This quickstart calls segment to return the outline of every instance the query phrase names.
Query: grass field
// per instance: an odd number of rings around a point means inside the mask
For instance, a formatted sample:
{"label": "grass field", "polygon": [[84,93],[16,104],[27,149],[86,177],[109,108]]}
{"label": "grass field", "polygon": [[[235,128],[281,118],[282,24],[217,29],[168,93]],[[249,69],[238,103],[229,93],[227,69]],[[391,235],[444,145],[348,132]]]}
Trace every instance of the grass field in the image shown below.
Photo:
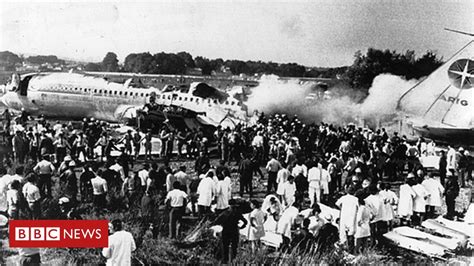
{"label": "grass field", "polygon": [[[180,239],[176,241],[168,239],[168,229],[167,225],[168,217],[164,207],[159,205],[161,199],[158,195],[154,199],[156,203],[156,213],[155,226],[158,232],[156,238],[152,238],[152,231],[146,226],[142,226],[137,207],[128,212],[120,208],[122,199],[119,193],[110,193],[109,202],[116,210],[98,214],[93,212],[90,204],[85,204],[79,207],[84,219],[105,219],[112,220],[119,217],[124,221],[125,229],[133,234],[138,247],[133,256],[135,264],[219,264],[219,242],[205,226],[200,225],[196,219],[186,219],[183,225],[184,229]],[[334,264],[370,264],[419,263],[428,264],[444,262],[455,263],[469,263],[473,250],[465,250],[459,251],[457,256],[450,258],[446,261],[431,258],[389,245],[382,248],[368,250],[365,254],[354,256],[346,253],[341,249],[335,249],[330,254],[318,255],[312,252],[302,254],[277,252],[269,248],[264,248],[256,253],[251,253],[250,244],[242,240],[236,262],[252,264],[319,264],[323,263]],[[58,265],[71,264],[92,264],[105,263],[105,259],[100,254],[100,249],[42,249],[42,263]],[[18,257],[15,250],[10,250],[7,246],[6,236],[3,236],[3,246],[0,250],[0,263],[14,264]],[[457,209],[461,211],[466,208],[470,200],[471,189],[463,189],[457,200]],[[171,162],[173,169],[183,164],[187,166],[188,174],[194,174],[192,161]],[[257,197],[263,197],[266,183],[263,179],[257,183]],[[183,240],[187,235],[197,231],[201,232],[193,243],[188,243]],[[237,174],[233,173],[232,178],[234,195],[236,195],[238,184]],[[57,199],[59,186],[57,181],[54,190]],[[213,164],[218,163],[214,159]]]}

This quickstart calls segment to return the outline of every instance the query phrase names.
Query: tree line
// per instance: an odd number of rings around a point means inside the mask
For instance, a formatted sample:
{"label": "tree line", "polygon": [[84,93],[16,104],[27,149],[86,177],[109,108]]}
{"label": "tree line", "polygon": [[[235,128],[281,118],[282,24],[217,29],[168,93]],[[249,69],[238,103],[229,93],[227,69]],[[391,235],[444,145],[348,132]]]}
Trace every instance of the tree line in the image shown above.
{"label": "tree line", "polygon": [[[203,75],[211,75],[214,71],[218,72],[223,70],[229,71],[234,75],[244,74],[249,75],[273,74],[286,77],[336,78],[346,80],[354,89],[368,89],[371,85],[374,78],[379,74],[386,73],[402,76],[407,79],[418,78],[429,75],[444,62],[432,51],[428,51],[418,58],[413,50],[409,50],[404,53],[399,53],[395,51],[369,48],[364,55],[360,50],[355,53],[353,65],[334,68],[307,67],[294,63],[282,63],[254,61],[211,59],[200,56],[193,57],[189,52],[169,53],[162,52],[154,54],[148,53],[131,53],[125,59],[121,66],[116,54],[112,52],[108,52],[100,63],[88,63],[84,66],[84,70],[88,71],[129,72],[147,74],[174,74],[179,75],[186,74],[187,69],[200,68]],[[24,58],[8,51],[0,52],[0,66],[7,70],[14,70],[16,65],[24,61],[37,64],[48,63],[65,63],[55,56],[32,56]]]}
{"label": "tree line", "polygon": [[280,63],[259,61],[225,60],[220,58],[212,59],[200,56],[193,57],[189,52],[167,53],[162,52],[154,54],[148,53],[133,53],[128,55],[125,59],[123,65],[119,65],[116,53],[108,52],[101,63],[90,63],[85,66],[85,70],[90,71],[94,71],[129,72],[147,74],[186,74],[187,69],[200,68],[202,75],[211,75],[215,72],[226,71],[230,71],[232,75],[237,75],[244,74],[248,75],[261,74],[274,74],[279,76],[292,77],[334,78],[338,75],[342,75],[346,71],[347,67],[331,68],[310,68],[294,63]]}
{"label": "tree line", "polygon": [[418,79],[428,75],[443,64],[442,58],[440,58],[432,51],[428,51],[421,56],[417,58],[414,51],[409,50],[404,53],[397,53],[396,51],[384,50],[369,48],[365,55],[360,51],[356,52],[354,62],[346,71],[345,76],[352,88],[361,89],[369,89],[373,80],[377,75],[385,73],[401,76],[408,80],[413,78]]}
{"label": "tree line", "polygon": [[0,66],[5,70],[14,71],[16,67],[24,62],[32,64],[41,65],[47,63],[52,64],[64,64],[65,62],[54,55],[49,55],[45,56],[41,55],[25,57],[18,55],[9,51],[2,51],[0,54]]}

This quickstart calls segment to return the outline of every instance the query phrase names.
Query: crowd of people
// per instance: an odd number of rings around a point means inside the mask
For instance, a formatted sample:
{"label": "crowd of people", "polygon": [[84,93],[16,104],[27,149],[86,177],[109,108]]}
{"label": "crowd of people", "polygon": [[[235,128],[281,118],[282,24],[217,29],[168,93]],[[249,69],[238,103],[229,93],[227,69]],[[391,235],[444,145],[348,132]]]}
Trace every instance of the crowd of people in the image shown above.
{"label": "crowd of people", "polygon": [[[107,123],[85,118],[79,129],[57,121],[54,125],[42,117],[33,123],[25,121],[12,125],[10,114],[4,116],[4,125],[8,123],[6,144],[12,153],[4,157],[0,171],[0,197],[6,200],[8,217],[12,219],[29,218],[81,219],[77,209],[83,205],[91,204],[94,211],[102,215],[114,210],[118,197],[121,211],[138,210],[145,226],[155,223],[159,214],[159,205],[166,206],[170,238],[181,238],[183,217],[187,215],[210,221],[214,225],[221,225],[222,259],[227,262],[236,256],[241,229],[248,227],[247,237],[254,251],[261,246],[260,239],[267,234],[275,234],[282,238],[281,250],[296,249],[302,252],[315,249],[319,252],[331,251],[336,243],[342,244],[350,253],[360,253],[369,245],[377,245],[383,242],[382,235],[395,225],[395,219],[399,218],[401,224],[417,226],[424,220],[439,215],[444,197],[448,219],[455,219],[455,202],[461,187],[469,186],[472,176],[472,166],[469,152],[460,147],[449,147],[447,153],[442,151],[436,176],[422,167],[419,157],[438,154],[434,142],[420,139],[414,144],[396,132],[390,135],[383,129],[359,128],[352,124],[341,127],[328,124],[305,124],[296,117],[281,115],[261,116],[257,124],[250,126],[238,125],[233,129],[218,127],[212,136],[206,136],[202,130],[178,130],[164,124],[160,133],[161,149],[159,156],[154,157],[151,153],[152,134],[128,131],[124,136],[113,136]],[[45,212],[45,205],[54,198],[60,207],[54,215]],[[102,252],[106,258],[121,257],[109,249]],[[340,211],[339,218],[327,212],[329,206]],[[252,208],[243,208],[242,199],[250,200]],[[145,155],[140,157],[140,142],[145,142]],[[390,186],[402,181],[397,194]],[[122,230],[122,224],[117,220],[113,226],[118,231]],[[194,169],[185,165],[194,159]],[[112,150],[118,150],[119,156],[112,156]],[[242,215],[249,212],[247,219]]]}

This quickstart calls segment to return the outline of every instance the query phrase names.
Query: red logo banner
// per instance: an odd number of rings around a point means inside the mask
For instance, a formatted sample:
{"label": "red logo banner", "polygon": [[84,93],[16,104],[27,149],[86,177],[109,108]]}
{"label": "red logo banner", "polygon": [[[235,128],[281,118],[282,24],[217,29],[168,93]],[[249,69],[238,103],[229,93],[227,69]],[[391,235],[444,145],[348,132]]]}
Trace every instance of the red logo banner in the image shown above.
{"label": "red logo banner", "polygon": [[11,248],[20,247],[53,248],[99,248],[108,246],[108,220],[9,220],[9,244]]}

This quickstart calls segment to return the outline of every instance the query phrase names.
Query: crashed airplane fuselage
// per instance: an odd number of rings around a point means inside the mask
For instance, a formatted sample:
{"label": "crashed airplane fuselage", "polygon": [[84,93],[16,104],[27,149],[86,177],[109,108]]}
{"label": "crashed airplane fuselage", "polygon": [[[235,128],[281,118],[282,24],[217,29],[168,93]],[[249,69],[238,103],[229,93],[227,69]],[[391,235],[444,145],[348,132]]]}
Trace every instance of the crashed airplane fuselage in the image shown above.
{"label": "crashed airplane fuselage", "polygon": [[[55,117],[69,119],[80,119],[86,117],[91,117],[110,122],[122,122],[136,117],[137,111],[143,108],[152,94],[156,94],[156,102],[163,107],[172,108],[179,107],[199,114],[199,118],[208,125],[215,126],[223,123],[230,127],[237,123],[248,123],[252,120],[247,117],[241,102],[228,96],[225,101],[216,101],[211,97],[207,98],[195,93],[188,94],[179,92],[162,92],[155,88],[146,88],[132,87],[129,82],[122,84],[107,81],[102,78],[76,73],[33,73],[20,76],[14,75],[5,88],[6,92],[1,99],[7,107],[16,110],[24,110],[31,115],[44,115],[48,117]],[[197,90],[191,86],[189,92]],[[167,108],[161,108],[165,113]],[[196,86],[193,87],[202,87],[205,85]]]}
{"label": "crashed airplane fuselage", "polygon": [[251,124],[257,121],[257,115],[248,116],[246,107],[242,102],[226,93],[201,82],[196,82],[191,84],[189,88],[182,88],[166,87],[156,98],[156,102],[161,106],[168,107],[173,110],[178,109],[182,109],[191,111],[197,114],[197,118],[200,123],[208,125],[227,127],[232,128],[238,124]]}

